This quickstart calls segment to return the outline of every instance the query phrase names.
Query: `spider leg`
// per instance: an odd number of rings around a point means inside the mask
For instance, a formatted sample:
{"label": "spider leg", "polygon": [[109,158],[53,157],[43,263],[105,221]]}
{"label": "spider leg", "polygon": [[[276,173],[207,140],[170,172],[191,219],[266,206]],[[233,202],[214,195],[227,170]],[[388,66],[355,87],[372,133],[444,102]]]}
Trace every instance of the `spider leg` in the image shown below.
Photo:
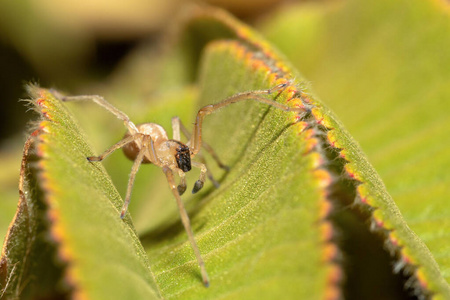
{"label": "spider leg", "polygon": [[90,100],[103,107],[113,114],[118,118],[124,122],[124,124],[128,129],[132,135],[139,132],[137,128],[135,124],[131,121],[127,115],[121,111],[105,100],[102,96],[96,95],[89,95],[69,96],[65,96],[55,90],[52,90],[53,95],[59,99],[64,102],[77,101],[88,101]]}
{"label": "spider leg", "polygon": [[218,166],[228,172],[230,169],[227,165],[223,164],[215,152],[211,147],[209,144],[203,142],[202,145],[205,150],[209,153],[216,162]]}
{"label": "spider leg", "polygon": [[[180,121],[179,117],[174,117],[171,119],[172,123],[172,127],[173,133],[172,138],[175,140],[180,141],[181,139],[180,130],[183,126],[184,127],[181,123],[181,119]],[[190,138],[188,137],[187,137],[188,139]],[[184,131],[183,132],[184,134]]]}
{"label": "spider leg", "polygon": [[276,86],[270,89],[245,92],[236,94],[225,99],[218,103],[210,105],[205,106],[198,111],[194,128],[193,133],[191,137],[190,144],[193,157],[199,152],[202,145],[202,130],[203,120],[205,116],[210,114],[216,111],[221,108],[229,105],[234,103],[246,100],[252,100],[275,107],[276,108],[288,112],[302,112],[305,110],[303,108],[293,107],[288,106],[265,97],[262,95],[269,95],[277,91],[281,91],[287,86],[287,82]]}
{"label": "spider leg", "polygon": [[143,146],[139,152],[135,160],[134,161],[131,171],[128,183],[126,195],[120,216],[121,219],[123,219],[127,210],[128,206],[130,202],[132,190],[135,179],[136,174],[138,171],[143,159],[145,154],[148,149],[148,141],[151,140],[150,136],[146,135],[144,135],[142,141]]}
{"label": "spider leg", "polygon": [[[180,128],[183,133],[185,137],[189,140],[191,139],[191,135],[189,131],[183,124],[179,118],[180,117],[173,117],[172,120],[172,127],[174,131],[173,139],[177,140],[175,136],[175,129],[178,133],[177,137],[180,138]],[[202,146],[212,157],[216,162],[219,167],[227,171],[229,171],[229,167],[222,163],[218,156],[211,146],[209,144],[202,142]]]}
{"label": "spider leg", "polygon": [[190,221],[187,213],[185,209],[174,180],[173,171],[168,167],[164,165],[163,169],[170,187],[174,196],[176,200],[182,222],[186,231],[200,268],[201,272],[203,283],[207,288],[209,285],[209,280],[208,275],[206,271],[205,265],[198,247],[194,238],[193,232],[191,228]]}
{"label": "spider leg", "polygon": [[142,137],[142,134],[136,133],[138,134],[131,135],[123,139],[112,146],[105,151],[100,155],[99,156],[95,156],[87,157],[88,162],[101,161],[109,155],[116,150],[121,148],[128,144],[129,143],[134,141],[137,139]]}

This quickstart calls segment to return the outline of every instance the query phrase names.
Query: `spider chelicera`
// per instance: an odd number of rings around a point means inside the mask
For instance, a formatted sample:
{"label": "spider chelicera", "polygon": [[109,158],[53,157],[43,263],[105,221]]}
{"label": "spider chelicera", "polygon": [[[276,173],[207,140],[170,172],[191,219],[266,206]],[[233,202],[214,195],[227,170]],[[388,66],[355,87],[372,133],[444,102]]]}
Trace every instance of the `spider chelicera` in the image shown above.
{"label": "spider chelicera", "polygon": [[[120,217],[124,217],[130,201],[135,176],[141,164],[150,163],[162,168],[177,203],[182,222],[186,231],[200,268],[203,284],[209,287],[209,280],[205,265],[198,248],[190,225],[190,221],[180,196],[185,192],[186,188],[185,172],[190,171],[192,167],[200,168],[200,175],[193,188],[192,193],[198,192],[203,187],[207,174],[217,188],[218,184],[209,173],[205,163],[197,162],[192,160],[199,152],[202,147],[209,152],[221,168],[227,169],[210,146],[202,141],[202,127],[204,117],[230,104],[246,100],[254,100],[288,112],[303,112],[304,108],[290,107],[263,96],[283,91],[290,82],[275,85],[270,89],[245,92],[236,94],[217,103],[205,106],[198,111],[192,134],[183,125],[178,117],[172,118],[173,137],[169,139],[167,133],[160,125],[153,123],[144,123],[136,126],[126,114],[116,108],[99,95],[64,96],[54,92],[62,102],[91,100],[109,111],[124,122],[127,131],[123,139],[98,156],[86,157],[89,162],[101,161],[116,150],[122,148],[127,158],[134,161],[128,183],[126,195]],[[180,141],[180,130],[189,141],[185,143]],[[180,178],[180,183],[176,185],[173,172],[178,174]]]}

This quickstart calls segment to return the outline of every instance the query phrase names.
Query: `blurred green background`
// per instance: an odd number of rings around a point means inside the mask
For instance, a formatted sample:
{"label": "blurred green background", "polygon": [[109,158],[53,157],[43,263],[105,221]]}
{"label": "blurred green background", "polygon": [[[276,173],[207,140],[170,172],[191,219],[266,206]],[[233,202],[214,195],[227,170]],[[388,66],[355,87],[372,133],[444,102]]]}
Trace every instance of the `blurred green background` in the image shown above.
{"label": "blurred green background", "polygon": [[[118,1],[33,1],[22,0],[18,1],[0,1],[0,9],[2,16],[0,20],[0,62],[1,70],[0,79],[2,90],[1,98],[2,108],[0,112],[0,142],[2,151],[11,147],[13,137],[23,132],[30,115],[25,114],[26,108],[17,99],[25,97],[23,85],[31,81],[47,87],[56,87],[72,90],[101,83],[116,70],[124,57],[138,45],[145,43],[154,47],[160,47],[164,42],[166,33],[189,6],[194,4],[189,1],[172,0],[164,1],[133,0],[128,2]],[[212,1],[194,2],[198,5],[219,5],[250,22],[272,13],[282,5],[288,4],[278,0],[250,1],[243,3],[236,1]]]}

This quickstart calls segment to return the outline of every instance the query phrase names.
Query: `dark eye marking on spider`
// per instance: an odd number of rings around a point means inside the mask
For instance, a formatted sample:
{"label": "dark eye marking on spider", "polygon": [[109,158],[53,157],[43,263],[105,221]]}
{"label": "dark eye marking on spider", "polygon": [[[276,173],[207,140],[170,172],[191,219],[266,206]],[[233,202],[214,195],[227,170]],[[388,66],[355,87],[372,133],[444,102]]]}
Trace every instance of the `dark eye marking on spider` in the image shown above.
{"label": "dark eye marking on spider", "polygon": [[[276,85],[270,89],[245,92],[236,94],[217,103],[205,106],[198,111],[192,134],[183,125],[178,117],[172,118],[173,138],[169,139],[167,133],[160,125],[153,123],[147,123],[135,125],[126,114],[116,108],[100,96],[96,95],[64,96],[56,91],[52,93],[63,102],[91,100],[109,111],[125,123],[127,131],[123,139],[98,156],[86,158],[90,162],[101,161],[116,150],[122,148],[127,158],[134,161],[130,175],[123,207],[120,215],[121,219],[125,216],[131,197],[132,188],[136,174],[141,164],[150,163],[162,168],[177,203],[182,222],[184,226],[199,265],[204,286],[209,286],[209,280],[204,263],[197,245],[190,225],[190,221],[180,196],[185,192],[186,188],[185,172],[190,171],[192,167],[200,168],[200,175],[193,188],[192,193],[198,192],[203,186],[207,175],[217,188],[218,184],[208,171],[206,165],[192,160],[199,152],[202,147],[210,154],[221,168],[228,170],[210,146],[202,141],[202,129],[204,117],[230,104],[246,100],[254,100],[261,103],[266,104],[287,112],[304,112],[305,108],[290,107],[265,97],[276,92],[281,93],[288,86],[289,82]],[[176,186],[174,178],[174,171],[180,176],[180,183]],[[181,143],[180,130],[188,140],[187,144]]]}

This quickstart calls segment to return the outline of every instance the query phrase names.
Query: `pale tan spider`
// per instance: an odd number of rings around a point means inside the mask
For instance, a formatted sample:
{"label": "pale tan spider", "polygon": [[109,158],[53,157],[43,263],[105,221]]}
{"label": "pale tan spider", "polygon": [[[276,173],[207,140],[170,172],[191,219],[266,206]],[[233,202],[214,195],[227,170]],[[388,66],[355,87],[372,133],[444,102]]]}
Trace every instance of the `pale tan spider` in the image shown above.
{"label": "pale tan spider", "polygon": [[[192,135],[183,125],[178,117],[172,118],[173,138],[169,139],[167,133],[160,125],[153,123],[144,123],[136,126],[126,114],[119,110],[109,103],[102,97],[97,95],[63,96],[56,92],[56,96],[63,101],[76,101],[91,100],[109,111],[123,121],[128,130],[123,139],[98,156],[87,157],[88,162],[101,161],[117,149],[123,148],[124,153],[129,159],[134,161],[128,183],[126,195],[120,217],[123,218],[127,210],[136,173],[142,163],[150,163],[162,168],[167,178],[169,185],[176,200],[181,218],[200,268],[204,286],[209,286],[209,281],[204,262],[195,241],[188,216],[180,196],[185,192],[186,188],[185,172],[190,171],[192,166],[200,169],[200,175],[193,188],[192,193],[198,192],[203,186],[208,172],[204,163],[191,161],[199,152],[202,147],[211,154],[220,167],[227,169],[221,162],[211,147],[202,141],[202,126],[204,117],[227,105],[245,100],[254,100],[285,111],[298,112],[304,112],[303,108],[289,107],[262,96],[269,95],[277,91],[281,92],[289,83],[282,83],[270,89],[245,92],[236,94],[216,104],[205,106],[198,111]],[[189,141],[185,144],[180,141],[180,129]],[[176,186],[173,173],[174,171],[180,176],[180,184]],[[214,184],[218,186],[217,182],[210,176]]]}

